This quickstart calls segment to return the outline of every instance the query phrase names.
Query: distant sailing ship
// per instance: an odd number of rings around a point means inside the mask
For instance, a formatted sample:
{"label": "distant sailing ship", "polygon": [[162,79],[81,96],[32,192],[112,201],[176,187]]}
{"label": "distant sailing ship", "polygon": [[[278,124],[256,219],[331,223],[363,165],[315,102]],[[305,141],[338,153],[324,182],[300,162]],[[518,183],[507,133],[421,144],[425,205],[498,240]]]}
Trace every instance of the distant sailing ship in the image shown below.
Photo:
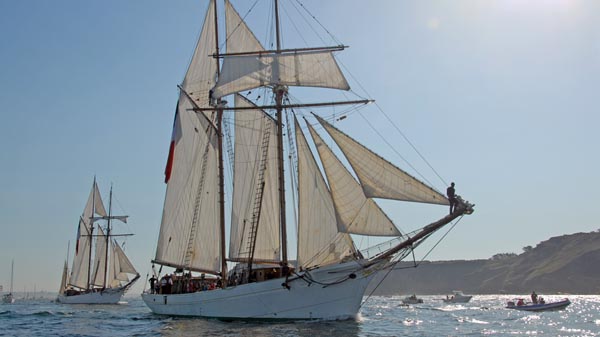
{"label": "distant sailing ship", "polygon": [[13,293],[14,270],[14,259],[11,263],[11,273],[10,288],[8,293],[3,295],[2,298],[2,303],[7,304],[13,304],[15,301]]}
{"label": "distant sailing ship", "polygon": [[[132,235],[130,234],[111,234],[111,221],[115,219],[126,223],[128,216],[116,216],[111,214],[112,208],[112,188],[111,186],[108,214],[106,211],[95,179],[83,213],[79,219],[77,240],[71,272],[69,277],[68,262],[64,264],[60,289],[57,301],[62,303],[75,304],[117,304],[124,294],[140,276],[114,237]],[[95,222],[105,220],[107,225],[103,229],[101,225]],[[93,255],[92,248],[96,248]]]}
{"label": "distant sailing ship", "polygon": [[[156,286],[142,294],[143,301],[156,314],[211,317],[226,319],[346,319],[356,317],[367,286],[377,272],[391,267],[437,230],[462,216],[473,212],[473,206],[459,197],[454,212],[408,235],[402,234],[373,199],[378,198],[444,205],[450,204],[446,197],[373,152],[319,116],[314,116],[346,157],[358,179],[342,163],[311,124],[307,124],[327,179],[323,175],[294,113],[294,122],[286,122],[285,116],[293,114],[293,109],[344,104],[368,104],[370,100],[304,104],[292,104],[287,92],[290,86],[322,87],[348,90],[349,86],[333,55],[345,46],[293,49],[280,49],[278,1],[274,1],[277,49],[266,51],[229,1],[224,2],[227,53],[219,53],[217,2],[213,0],[209,4],[198,43],[180,90],[174,121],[171,145],[165,173],[167,186],[161,226],[153,265],[161,266],[150,281]],[[233,181],[228,254],[226,254],[225,208],[224,139],[233,165]],[[351,234],[394,237],[388,247],[367,258],[355,246]],[[287,216],[286,209],[297,211],[297,262],[288,260]],[[293,194],[299,203],[286,203],[284,172],[284,136],[286,132],[290,148]],[[273,105],[259,106],[240,94],[258,88],[273,95]],[[225,111],[234,111],[234,147],[223,134],[231,134],[223,116]],[[234,95],[235,108],[227,107],[222,97]],[[174,268],[174,273],[161,275],[164,266]],[[236,265],[229,271],[227,262]]]}

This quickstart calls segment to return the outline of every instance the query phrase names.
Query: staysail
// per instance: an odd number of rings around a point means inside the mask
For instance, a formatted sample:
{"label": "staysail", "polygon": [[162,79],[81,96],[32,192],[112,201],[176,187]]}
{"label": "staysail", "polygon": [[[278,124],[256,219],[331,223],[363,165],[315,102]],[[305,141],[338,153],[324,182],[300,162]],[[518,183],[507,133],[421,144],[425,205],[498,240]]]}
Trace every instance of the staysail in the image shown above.
{"label": "staysail", "polygon": [[126,282],[130,280],[128,274],[137,275],[138,273],[117,242],[114,239],[111,243],[111,253],[112,251],[111,267],[109,270],[109,283],[111,287],[117,287],[121,286],[121,281]]}
{"label": "staysail", "polygon": [[379,198],[435,204],[448,205],[448,200],[441,194],[370,150],[333,126],[320,117],[316,116],[317,119],[330,135],[345,155],[359,179],[365,195],[369,198]]}
{"label": "staysail", "polygon": [[307,123],[312,137],[315,144],[325,171],[337,213],[339,217],[338,224],[340,232],[356,234],[379,236],[400,236],[401,234],[389,218],[379,207],[373,199],[367,198],[359,184],[317,133],[311,125]]}
{"label": "staysail", "polygon": [[160,232],[156,251],[155,262],[169,266],[216,273],[220,268],[220,253],[219,206],[217,134],[212,124],[204,113],[196,113],[191,109],[196,106],[209,107],[209,91],[214,85],[217,69],[214,60],[206,56],[215,53],[214,11],[213,2],[210,2],[198,44],[182,85],[182,90],[178,103],[173,130],[173,136],[168,166],[167,187]]}
{"label": "staysail", "polygon": [[[229,252],[229,259],[233,261],[246,261],[251,258],[256,261],[275,262],[280,260],[280,229],[278,193],[279,187],[277,176],[277,135],[276,122],[262,110],[246,110],[235,114],[234,180],[232,205],[231,230]],[[235,107],[251,107],[255,105],[240,95],[235,95]],[[250,251],[250,247],[254,247],[253,255]],[[254,243],[249,241],[255,239]]]}
{"label": "staysail", "polygon": [[134,267],[131,262],[128,258],[119,244],[115,242],[113,242],[114,253],[113,257],[116,262],[114,270],[115,270],[114,279],[122,281],[129,281],[127,274],[138,274],[137,270]]}
{"label": "staysail", "polygon": [[295,123],[298,160],[298,196],[299,200],[298,207],[298,267],[306,269],[315,266],[321,266],[339,262],[346,256],[355,254],[355,249],[349,234],[338,232],[336,212],[331,196],[307,142],[296,119]]}

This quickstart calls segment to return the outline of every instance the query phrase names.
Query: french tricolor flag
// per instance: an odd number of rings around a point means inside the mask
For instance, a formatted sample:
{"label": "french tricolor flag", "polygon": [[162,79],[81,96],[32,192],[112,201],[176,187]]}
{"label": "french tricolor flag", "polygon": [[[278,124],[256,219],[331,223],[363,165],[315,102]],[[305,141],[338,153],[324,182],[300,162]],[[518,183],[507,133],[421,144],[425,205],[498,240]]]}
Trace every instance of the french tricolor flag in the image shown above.
{"label": "french tricolor flag", "polygon": [[174,118],[172,136],[170,144],[169,153],[167,162],[165,170],[165,183],[169,182],[171,175],[175,152],[175,148],[178,142],[182,136],[181,124],[178,111],[179,101],[177,105]]}

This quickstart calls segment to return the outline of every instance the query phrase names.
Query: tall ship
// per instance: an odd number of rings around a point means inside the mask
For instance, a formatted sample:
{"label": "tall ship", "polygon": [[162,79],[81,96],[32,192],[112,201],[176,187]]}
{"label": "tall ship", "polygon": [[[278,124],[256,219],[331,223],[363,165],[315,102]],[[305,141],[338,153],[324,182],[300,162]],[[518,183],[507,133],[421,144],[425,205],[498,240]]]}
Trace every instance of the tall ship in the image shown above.
{"label": "tall ship", "polygon": [[[166,190],[162,219],[152,270],[151,287],[142,294],[143,301],[155,314],[233,319],[351,319],[357,316],[368,285],[377,273],[391,268],[436,231],[473,210],[473,205],[456,196],[456,207],[448,214],[449,199],[444,195],[369,149],[334,125],[335,117],[311,113],[313,109],[330,109],[336,106],[360,107],[373,102],[369,99],[300,103],[290,92],[293,86],[349,90],[349,85],[334,55],[347,47],[343,45],[286,49],[281,47],[279,1],[272,1],[273,49],[265,49],[230,2],[211,0],[208,5],[199,39],[179,92],[165,174]],[[402,233],[375,200],[387,199],[403,202],[443,205],[443,216],[410,233]],[[368,250],[359,250],[354,240],[362,236],[387,237],[388,241]],[[219,40],[219,24],[223,24],[225,32]],[[288,228],[295,228],[296,236],[288,235]]]}
{"label": "tall ship", "polygon": [[65,261],[57,301],[62,303],[73,304],[117,304],[125,293],[140,276],[124,252],[121,245],[117,242],[117,238],[131,235],[133,234],[113,234],[112,222],[116,220],[126,223],[128,216],[112,215],[112,186],[110,192],[108,213],[105,208],[95,177],[92,188],[83,212],[79,219],[75,252],[70,273],[68,269],[68,261]]}

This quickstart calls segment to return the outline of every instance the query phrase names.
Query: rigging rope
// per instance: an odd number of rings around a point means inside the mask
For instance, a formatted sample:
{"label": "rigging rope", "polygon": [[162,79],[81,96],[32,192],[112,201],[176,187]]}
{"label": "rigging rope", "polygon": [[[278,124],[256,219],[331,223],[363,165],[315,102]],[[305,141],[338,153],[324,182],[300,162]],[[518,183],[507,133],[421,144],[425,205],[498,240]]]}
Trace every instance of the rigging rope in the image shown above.
{"label": "rigging rope", "polygon": [[221,49],[225,47],[227,43],[227,42],[233,33],[244,23],[246,18],[258,3],[258,0],[256,0],[244,15],[245,16],[241,17],[241,21],[238,24],[232,31],[229,35],[226,35],[226,37],[224,41],[220,44],[219,49]]}
{"label": "rigging rope", "polygon": [[[408,267],[398,268],[394,268],[398,263],[402,261],[402,259],[397,260],[392,263],[390,267],[385,274],[377,284],[371,291],[367,297],[360,305],[361,307],[371,298],[373,294],[387,277],[388,277],[392,270],[398,270],[418,267],[425,259],[441,242],[455,227],[462,219],[463,217],[462,215],[446,232],[435,244],[423,257],[419,262],[414,264],[414,266]],[[412,246],[410,249],[413,253],[413,260],[414,258],[414,250]]]}
{"label": "rigging rope", "polygon": [[298,0],[295,1],[307,12],[307,13],[311,18],[315,20],[319,25],[334,41],[340,45],[342,45],[342,43],[330,32],[329,31],[304,5]]}
{"label": "rigging rope", "polygon": [[[373,102],[377,108],[385,117],[396,130],[410,146],[417,154],[426,164],[440,180],[445,186],[449,185],[446,182],[430,163],[426,159],[416,147],[400,129],[393,121],[384,111],[377,102]],[[344,69],[350,76],[367,95],[370,99],[372,97],[367,90],[363,87],[361,83],[344,64],[341,60],[337,59]],[[393,147],[391,149],[399,155],[395,148]],[[424,176],[415,169],[416,172],[422,177]],[[353,91],[352,92],[361,97]],[[406,161],[402,156],[401,158]]]}
{"label": "rigging rope", "polygon": [[367,118],[365,118],[363,114],[359,112],[359,114],[376,134],[398,155],[401,159],[423,179],[429,186],[433,186],[433,184],[424,176],[406,159],[391,145],[388,141],[371,123]]}

